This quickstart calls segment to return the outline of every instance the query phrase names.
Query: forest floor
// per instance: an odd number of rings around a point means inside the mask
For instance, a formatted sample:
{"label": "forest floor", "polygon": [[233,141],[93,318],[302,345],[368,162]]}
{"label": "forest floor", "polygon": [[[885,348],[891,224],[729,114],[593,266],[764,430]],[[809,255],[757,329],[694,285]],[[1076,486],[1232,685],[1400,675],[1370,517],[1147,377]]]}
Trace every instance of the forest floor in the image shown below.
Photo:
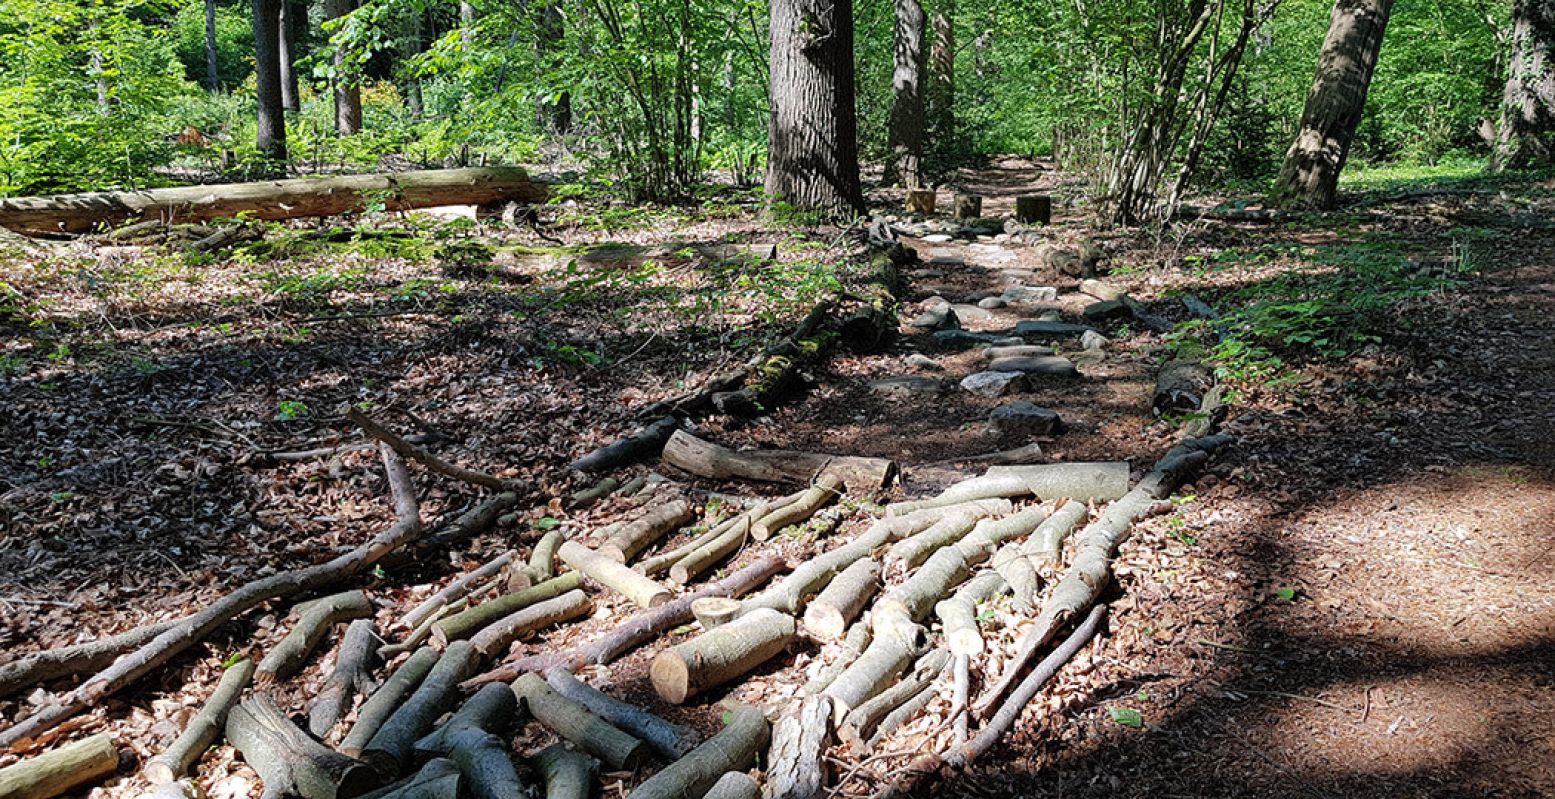
{"label": "forest floor", "polygon": [[[924,791],[972,796],[1497,796],[1555,795],[1555,598],[1545,589],[1555,563],[1555,231],[1498,224],[1548,214],[1551,186],[1527,183],[1506,193],[1401,199],[1322,219],[1279,223],[1188,223],[1166,238],[1114,232],[1095,241],[1108,253],[1109,281],[1166,319],[1190,319],[1177,297],[1190,292],[1222,310],[1292,282],[1384,262],[1389,271],[1467,264],[1431,291],[1382,310],[1345,357],[1230,358],[1222,378],[1237,390],[1224,430],[1237,436],[1200,479],[1182,488],[1175,512],[1144,522],[1122,547],[1106,634],[1065,668],[990,757]],[[257,576],[317,559],[372,535],[391,517],[376,459],[366,452],[279,462],[273,455],[357,439],[343,414],[352,404],[404,428],[435,429],[439,454],[562,494],[570,459],[635,428],[634,415],[749,355],[788,330],[814,301],[864,274],[829,271],[844,258],[840,231],[772,227],[757,222],[747,201],[710,202],[697,210],[565,206],[550,231],[570,248],[559,251],[529,232],[394,218],[325,232],[295,229],[218,258],[192,258],[159,247],[88,246],[6,264],[0,301],[0,651],[18,655],[181,613]],[[1100,356],[1057,341],[1083,377],[1039,382],[1018,397],[982,398],[954,384],[982,366],[977,352],[944,353],[904,334],[882,354],[839,354],[809,375],[812,387],[794,401],[749,422],[725,417],[703,420],[697,435],[728,445],[886,456],[903,465],[906,495],[922,495],[964,473],[945,461],[1024,443],[984,432],[992,408],[1013,398],[1055,409],[1066,428],[1041,443],[1049,460],[1130,460],[1137,476],[1173,443],[1181,420],[1152,416],[1153,375],[1182,345],[1123,321],[1099,324],[1109,341]],[[230,625],[208,645],[94,710],[75,729],[109,729],[143,759],[202,698],[231,654],[260,649],[283,633],[284,608]],[[1062,290],[1052,309],[1076,321],[1089,300],[1072,278],[1045,270],[1037,249],[1011,242],[908,240],[925,263],[909,270],[904,320],[935,294],[954,300],[999,291],[1010,269]],[[382,621],[394,619],[454,573],[534,541],[551,518],[587,530],[622,510],[611,503],[578,514],[543,504],[444,559],[403,567],[372,586]],[[810,646],[733,689],[683,707],[658,703],[644,676],[654,645],[588,676],[682,723],[718,727],[715,701],[725,696],[781,707],[824,655]],[[1033,188],[1068,197],[1067,177],[1017,159],[961,175],[961,187],[988,195],[984,213],[1008,214],[1010,198]],[[909,758],[943,737],[941,700],[839,788],[839,795],[869,795]],[[201,765],[202,782],[215,799],[258,795],[252,774],[222,746]],[[610,628],[628,608],[606,597],[586,621],[517,645],[515,654],[552,649]],[[427,518],[447,517],[473,502],[467,487],[418,476]],[[1033,312],[1014,305],[966,317],[967,330],[1002,330]],[[1080,240],[1083,210],[1059,203],[1049,239]],[[301,708],[323,675],[315,668],[282,688],[283,707]],[[728,256],[724,244],[777,244],[779,265]],[[47,700],[47,691],[0,700],[0,722]],[[134,795],[144,787],[128,765],[101,796]],[[800,560],[817,542],[785,537],[774,546]],[[874,383],[910,375],[936,382],[890,391]],[[1322,311],[1344,315],[1364,305],[1364,296]],[[714,491],[734,486],[672,475]],[[989,633],[1007,647],[1014,625]]]}

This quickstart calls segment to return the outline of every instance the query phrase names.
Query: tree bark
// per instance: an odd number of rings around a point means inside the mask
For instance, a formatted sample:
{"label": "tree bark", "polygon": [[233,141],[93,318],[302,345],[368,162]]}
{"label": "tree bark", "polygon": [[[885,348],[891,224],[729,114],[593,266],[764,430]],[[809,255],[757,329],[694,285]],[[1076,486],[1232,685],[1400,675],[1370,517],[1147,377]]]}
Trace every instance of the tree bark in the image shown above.
{"label": "tree bark", "polygon": [[767,784],[764,794],[765,799],[819,799],[824,793],[826,773],[824,756],[832,734],[832,710],[830,698],[824,695],[816,695],[805,699],[795,708],[779,719],[772,731],[772,740],[767,759]]}
{"label": "tree bark", "polygon": [[566,745],[558,743],[550,746],[534,755],[532,759],[535,768],[542,776],[545,782],[545,799],[591,799],[594,783],[598,775],[599,761],[589,755],[570,749]]}
{"label": "tree bark", "polygon": [[606,542],[598,547],[599,553],[620,563],[629,563],[639,553],[672,531],[690,522],[696,516],[693,507],[685,500],[676,500],[650,509],[647,513],[617,529]]}
{"label": "tree bark", "polygon": [[358,799],[458,799],[462,780],[460,769],[453,761],[445,758],[437,758],[427,761],[414,775],[364,795]]}
{"label": "tree bark", "polygon": [[[337,134],[341,136],[354,135],[362,130],[363,118],[360,81],[349,61],[348,54],[338,48],[333,57],[335,75],[333,79],[334,91],[335,126]],[[325,0],[325,10],[329,19],[338,20],[350,14],[355,8],[355,0]]]}
{"label": "tree bark", "polygon": [[233,708],[225,726],[226,737],[241,753],[244,759],[260,776],[264,784],[264,797],[302,796],[306,799],[350,799],[368,791],[379,782],[378,777],[367,764],[324,747],[292,724],[272,699],[265,695],[257,695]]}
{"label": "tree bark", "polygon": [[977,606],[990,597],[1003,591],[1007,586],[1005,579],[996,572],[986,572],[965,583],[950,599],[942,600],[935,605],[935,612],[941,621],[944,637],[951,652],[958,655],[975,655],[983,652],[984,642],[977,621]]}
{"label": "tree bark", "polygon": [[261,688],[277,681],[288,679],[298,673],[308,658],[337,622],[371,617],[373,609],[363,590],[354,590],[329,596],[296,606],[298,617],[295,626],[260,662],[255,677]]}
{"label": "tree bark", "polygon": [[557,554],[571,568],[585,576],[592,582],[612,590],[625,597],[644,609],[657,607],[670,601],[672,594],[667,588],[620,563],[575,541],[565,541],[559,549]]}
{"label": "tree bark", "polygon": [[531,799],[532,793],[520,779],[510,756],[511,748],[503,738],[476,728],[467,728],[451,735],[449,756],[458,766],[469,789],[470,799]]}
{"label": "tree bark", "polygon": [[301,41],[306,36],[307,24],[307,11],[306,0],[282,0],[280,15],[279,63],[281,74],[282,106],[285,111],[299,113],[301,109],[299,83],[295,65],[301,54]]}
{"label": "tree bark", "polygon": [[899,183],[910,190],[922,185],[921,163],[924,139],[924,106],[923,81],[925,62],[925,13],[919,0],[895,0],[893,92],[888,134],[889,153],[885,171],[885,183],[891,184]]}
{"label": "tree bark", "polygon": [[160,754],[148,761],[143,771],[149,781],[158,785],[169,783],[184,777],[190,768],[218,738],[225,726],[228,715],[253,677],[255,665],[251,659],[243,658],[226,669],[213,693],[199,711],[187,724],[179,737]]}
{"label": "tree bark", "polygon": [[593,607],[585,591],[575,589],[557,597],[536,603],[515,612],[483,629],[471,638],[471,643],[482,657],[489,659],[505,653],[514,641],[536,630],[586,615]]}
{"label": "tree bark", "polygon": [[456,746],[455,736],[467,730],[476,730],[489,733],[500,734],[506,732],[516,715],[518,708],[517,697],[509,686],[494,683],[486,685],[462,704],[459,708],[444,724],[415,743],[414,750],[418,758],[429,758],[448,755]]}
{"label": "tree bark", "polygon": [[1335,206],[1338,180],[1361,119],[1391,9],[1392,0],[1336,0],[1328,33],[1321,51],[1316,75],[1304,109],[1298,133],[1286,156],[1271,199],[1282,206],[1325,211]]}
{"label": "tree bark", "polygon": [[338,749],[349,756],[359,757],[380,728],[393,714],[405,698],[413,693],[440,659],[439,653],[435,648],[428,646],[416,650],[364,703],[358,712],[356,721]]}
{"label": "tree bark", "polygon": [[310,732],[321,740],[325,738],[350,708],[354,696],[358,693],[370,693],[376,686],[372,673],[377,654],[378,637],[372,619],[358,619],[349,625],[342,641],[334,669],[310,705],[308,726]]}
{"label": "tree bark", "polygon": [[840,639],[880,586],[881,567],[879,562],[869,558],[862,558],[843,570],[806,606],[803,618],[805,631],[812,638],[823,641]]}
{"label": "tree bark", "polygon": [[282,5],[286,0],[251,0],[253,29],[256,50],[255,63],[257,110],[257,149],[262,156],[272,162],[269,171],[282,169],[287,158],[286,129],[283,100],[282,47]]}
{"label": "tree bark", "polygon": [[1555,8],[1546,0],[1514,0],[1512,30],[1497,138],[1491,161],[1492,172],[1548,165],[1555,161]]}
{"label": "tree bark", "polygon": [[557,693],[538,674],[528,673],[513,683],[512,690],[519,695],[531,715],[548,729],[596,757],[612,770],[633,770],[644,760],[648,749],[642,741],[590,712],[582,705]]}
{"label": "tree bark", "polygon": [[840,218],[850,218],[864,211],[858,163],[855,99],[852,0],[775,0],[770,5],[770,95],[769,150],[765,189],[771,202],[781,202],[798,211],[814,211]]}
{"label": "tree bark", "polygon": [[927,95],[926,111],[931,139],[942,149],[952,143],[955,134],[954,127],[955,73],[954,0],[944,0],[943,7],[931,17],[932,37],[930,60],[930,84]]}
{"label": "tree bark", "polygon": [[873,640],[873,632],[868,624],[860,622],[852,625],[842,643],[839,654],[816,673],[801,689],[801,696],[814,696],[821,693],[865,651]]}
{"label": "tree bark", "polygon": [[218,63],[218,53],[216,23],[217,13],[216,0],[204,0],[204,20],[206,72],[206,85],[207,91],[213,94],[218,93],[221,87]]}
{"label": "tree bark", "polygon": [[667,703],[680,704],[709,688],[720,685],[747,673],[783,651],[795,637],[796,627],[794,617],[769,609],[759,609],[660,653],[651,664],[650,674],[655,690]]}
{"label": "tree bark", "polygon": [[101,733],[36,756],[0,770],[0,796],[9,799],[51,799],[76,787],[95,781],[113,773],[117,768],[119,760],[118,751],[109,733]]}
{"label": "tree bark", "polygon": [[668,762],[672,762],[688,753],[700,743],[700,736],[692,729],[668,722],[637,706],[617,700],[589,686],[564,669],[550,669],[545,675],[546,681],[558,694],[577,703],[601,718],[638,738],[651,747]]}
{"label": "tree bark", "polygon": [[872,493],[886,487],[897,473],[895,463],[885,459],[780,450],[758,450],[736,451],[699,439],[683,431],[675,431],[664,448],[663,457],[665,462],[692,474],[716,479],[739,478],[759,481],[809,485],[826,473],[840,477],[847,490],[853,493]]}
{"label": "tree bark", "polygon": [[410,761],[416,742],[430,730],[435,722],[457,700],[460,681],[469,677],[479,662],[475,649],[468,641],[456,641],[448,647],[408,699],[388,717],[362,750],[361,758],[387,779],[398,776]]}
{"label": "tree bark", "polygon": [[702,796],[727,772],[746,770],[753,765],[758,755],[768,744],[770,733],[769,724],[760,710],[743,704],[731,712],[727,727],[686,755],[668,766],[640,785],[629,795],[628,799],[677,799],[681,797]]}
{"label": "tree bark", "polygon": [[577,589],[582,584],[583,574],[571,573],[547,581],[536,586],[497,598],[436,622],[433,627],[432,640],[436,645],[445,646],[451,642],[470,637],[484,628],[532,605],[552,599]]}

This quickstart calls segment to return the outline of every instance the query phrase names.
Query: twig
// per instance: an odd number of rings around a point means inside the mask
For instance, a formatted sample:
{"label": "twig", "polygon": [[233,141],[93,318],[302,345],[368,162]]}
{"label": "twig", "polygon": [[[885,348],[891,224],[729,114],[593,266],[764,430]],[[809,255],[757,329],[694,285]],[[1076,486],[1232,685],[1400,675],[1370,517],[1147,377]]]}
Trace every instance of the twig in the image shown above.
{"label": "twig", "polygon": [[360,427],[370,436],[382,442],[402,457],[418,462],[430,470],[454,479],[499,491],[528,492],[528,486],[522,481],[502,479],[484,472],[467,468],[446,461],[409,443],[380,425],[355,408],[347,410],[347,418]]}

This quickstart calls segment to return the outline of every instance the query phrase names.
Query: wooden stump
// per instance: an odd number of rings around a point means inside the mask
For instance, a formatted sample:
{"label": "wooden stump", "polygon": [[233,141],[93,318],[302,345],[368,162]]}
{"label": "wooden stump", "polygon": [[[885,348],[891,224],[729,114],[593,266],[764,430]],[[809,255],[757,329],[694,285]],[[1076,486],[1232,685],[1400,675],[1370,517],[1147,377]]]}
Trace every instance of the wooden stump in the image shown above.
{"label": "wooden stump", "polygon": [[117,749],[109,733],[100,733],[89,738],[67,745],[0,770],[0,796],[9,799],[50,799],[80,785],[102,778],[116,770],[119,761]]}
{"label": "wooden stump", "polygon": [[911,189],[907,192],[905,205],[907,213],[930,215],[935,212],[936,204],[936,192],[931,189]]}
{"label": "wooden stump", "polygon": [[981,218],[982,197],[976,195],[959,193],[955,196],[954,215],[957,220],[966,221]]}
{"label": "wooden stump", "polygon": [[1050,197],[1037,195],[1025,195],[1016,198],[1016,220],[1023,224],[1038,224],[1047,225],[1051,224],[1052,203]]}

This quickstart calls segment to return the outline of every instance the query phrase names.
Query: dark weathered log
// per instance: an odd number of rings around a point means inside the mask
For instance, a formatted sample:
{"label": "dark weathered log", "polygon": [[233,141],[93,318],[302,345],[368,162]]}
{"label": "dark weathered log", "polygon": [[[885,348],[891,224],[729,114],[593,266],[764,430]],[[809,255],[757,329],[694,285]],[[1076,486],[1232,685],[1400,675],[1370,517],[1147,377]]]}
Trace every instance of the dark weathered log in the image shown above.
{"label": "dark weathered log", "polygon": [[505,685],[494,683],[485,686],[468,699],[444,724],[415,743],[414,750],[416,757],[426,759],[451,753],[456,747],[454,736],[468,730],[499,734],[505,733],[515,717],[518,707],[518,700],[512,689]]}
{"label": "dark weathered log", "polygon": [[620,563],[630,562],[637,554],[672,531],[691,521],[696,516],[693,507],[683,500],[678,500],[653,507],[649,512],[617,529],[597,550],[601,554]]}
{"label": "dark weathered log", "polygon": [[213,692],[204,705],[186,725],[180,736],[160,754],[149,760],[142,771],[151,783],[159,785],[172,782],[185,776],[191,767],[211,746],[222,732],[231,709],[238,701],[253,677],[255,665],[251,659],[243,658],[226,669]]}
{"label": "dark weathered log", "polygon": [[451,522],[441,526],[429,535],[402,551],[385,558],[382,564],[385,568],[394,568],[410,563],[423,562],[430,553],[455,546],[491,529],[520,499],[520,493],[508,491],[490,496],[474,505]]}
{"label": "dark weathered log", "polygon": [[582,509],[591,506],[613,492],[621,485],[617,478],[607,477],[600,480],[592,486],[572,493],[568,498],[567,507],[573,509]]}
{"label": "dark weathered log", "polygon": [[619,593],[642,608],[654,608],[669,602],[673,594],[663,586],[617,561],[575,541],[566,541],[559,547],[558,556],[571,568],[585,576],[592,582]]}
{"label": "dark weathered log", "polygon": [[584,664],[605,664],[669,629],[690,622],[692,618],[691,604],[698,599],[715,596],[739,596],[757,587],[785,568],[783,561],[775,557],[763,557],[723,579],[661,606],[634,614],[611,631],[575,649],[527,657],[488,672],[467,682],[463,687],[468,690],[490,681],[511,680],[526,672],[544,672],[556,666],[573,670]]}
{"label": "dark weathered log", "polygon": [[597,716],[642,740],[670,763],[684,755],[700,743],[701,737],[692,729],[671,723],[637,706],[614,699],[581,681],[564,669],[552,669],[545,674],[546,681],[558,694],[579,704]]}
{"label": "dark weathered log", "polygon": [[493,577],[514,560],[515,554],[510,551],[459,577],[429,597],[406,614],[401,621],[406,628],[415,629],[445,606],[462,598],[483,581]]}
{"label": "dark weathered log", "polygon": [[325,738],[349,708],[356,693],[368,694],[377,687],[372,674],[377,649],[378,639],[373,621],[369,619],[358,619],[348,626],[333,670],[310,705],[309,712],[309,732],[321,739]]}
{"label": "dark weathered log", "polygon": [[703,799],[759,799],[761,788],[745,771],[729,771],[718,779],[703,797]]}
{"label": "dark weathered log", "polygon": [[569,464],[568,470],[583,472],[603,472],[635,460],[657,455],[673,432],[679,428],[679,420],[674,416],[664,416],[631,435],[592,451]]}
{"label": "dark weathered log", "polygon": [[582,705],[559,694],[539,675],[528,673],[518,678],[511,688],[523,701],[525,707],[533,717],[548,729],[594,756],[612,770],[633,770],[644,760],[648,750],[642,741],[590,712]]}
{"label": "dark weathered log", "polygon": [[534,631],[586,615],[593,607],[586,593],[580,589],[575,589],[560,596],[525,607],[487,626],[469,640],[482,659],[489,659],[505,653],[513,642]]}
{"label": "dark weathered log", "polygon": [[111,665],[122,653],[141,647],[182,620],[178,619],[157,622],[137,627],[125,632],[89,641],[26,655],[0,665],[0,699],[21,689],[40,685],[51,680],[83,673],[99,671]]}
{"label": "dark weathered log", "polygon": [[118,749],[109,733],[100,733],[20,762],[0,770],[0,797],[7,799],[51,799],[79,786],[96,781],[111,774],[117,769],[119,761]]}
{"label": "dark weathered log", "polygon": [[822,692],[864,652],[872,641],[873,633],[869,624],[860,621],[850,627],[836,658],[818,671],[801,689],[801,696],[813,696]]}
{"label": "dark weathered log", "polygon": [[349,756],[359,757],[378,730],[400,705],[404,699],[412,694],[440,659],[439,653],[435,648],[428,646],[417,650],[366,700],[358,712],[356,721],[340,745],[340,750]]}
{"label": "dark weathered log", "polygon": [[1015,203],[1015,220],[1022,224],[1037,224],[1046,225],[1051,224],[1052,203],[1050,197],[1046,196],[1023,195],[1017,197]]}
{"label": "dark weathered log", "polygon": [[480,729],[467,727],[449,736],[450,749],[449,756],[459,768],[471,799],[529,799],[533,793],[520,779],[510,756],[510,748],[503,738]]}
{"label": "dark weathered log", "polygon": [[785,527],[802,523],[823,506],[841,497],[843,482],[839,476],[833,473],[820,475],[814,485],[793,502],[772,508],[751,526],[751,536],[758,541],[764,541]]}
{"label": "dark weathered log", "polygon": [[896,709],[929,689],[950,664],[950,654],[942,649],[935,649],[920,657],[910,673],[900,681],[863,702],[847,713],[838,726],[838,738],[854,749],[862,749],[871,741],[876,739],[875,732],[883,720]]}
{"label": "dark weathered log", "polygon": [[531,182],[525,171],[516,167],[485,167],[461,169],[324,177],[156,189],[0,199],[0,226],[19,231],[54,232],[80,232],[129,220],[150,219],[193,221],[240,217],[271,220],[335,215],[361,211],[378,202],[391,211],[450,205],[483,205],[507,201],[542,203],[548,194],[543,184]]}
{"label": "dark weathered log", "polygon": [[360,757],[386,778],[398,776],[409,762],[416,742],[430,730],[435,722],[457,700],[459,683],[470,675],[479,661],[473,646],[468,641],[456,641],[449,646],[409,698],[387,718],[363,749]]}
{"label": "dark weathered log", "polygon": [[979,654],[983,651],[984,643],[977,621],[977,605],[1007,588],[1005,579],[995,572],[985,572],[964,584],[950,599],[943,600],[935,605],[935,612],[941,621],[943,633],[951,653],[969,655]]}
{"label": "dark weathered log", "polygon": [[1218,426],[1229,409],[1225,400],[1225,386],[1217,384],[1206,391],[1198,412],[1190,417],[1182,429],[1182,434],[1186,439],[1199,438],[1210,435]]}
{"label": "dark weathered log", "polygon": [[362,796],[358,799],[458,799],[462,778],[459,767],[451,760],[444,758],[431,759],[411,776]]}
{"label": "dark weathered log", "polygon": [[781,652],[795,637],[796,628],[794,617],[769,609],[759,609],[660,653],[651,664],[650,675],[656,691],[667,702],[678,705],[706,689],[722,684],[745,674]]}
{"label": "dark weathered log", "polygon": [[825,755],[832,733],[832,702],[826,695],[816,695],[805,699],[778,720],[772,730],[772,739],[767,758],[767,783],[764,795],[768,799],[819,799],[823,796],[826,778]]}
{"label": "dark weathered log", "polygon": [[880,562],[864,557],[842,571],[806,606],[803,618],[805,631],[812,638],[823,641],[840,639],[879,587],[881,570]]}
{"label": "dark weathered log", "polygon": [[497,598],[438,621],[432,626],[432,641],[441,647],[453,641],[464,639],[478,633],[484,628],[536,603],[543,602],[579,588],[583,579],[583,574],[574,572],[557,577],[532,587]]}
{"label": "dark weathered log", "polygon": [[1197,361],[1174,360],[1163,365],[1157,375],[1156,384],[1152,399],[1152,408],[1156,414],[1193,412],[1200,409],[1203,404],[1205,394],[1214,384],[1214,373],[1210,368]]}
{"label": "dark weathered log", "polygon": [[260,578],[207,605],[204,609],[177,622],[138,649],[115,660],[113,664],[52,704],[0,733],[0,750],[45,732],[89,706],[94,705],[163,664],[234,617],[261,604],[338,585],[373,566],[383,558],[419,538],[422,530],[418,507],[404,462],[394,452],[383,450],[384,465],[395,500],[397,521],[372,539],[323,564]]}
{"label": "dark weathered log", "polygon": [[337,622],[371,617],[374,609],[361,589],[335,594],[297,606],[298,620],[294,627],[259,663],[255,676],[257,685],[264,686],[276,681],[288,679],[300,671],[308,658]]}
{"label": "dark weathered log", "polygon": [[378,775],[365,763],[331,750],[313,740],[293,724],[267,695],[255,695],[230,711],[225,728],[226,738],[240,751],[245,761],[260,775],[264,785],[263,796],[272,799],[287,796],[300,796],[306,799],[350,799],[370,790],[379,783]]}
{"label": "dark weathered log", "polygon": [[533,755],[532,762],[545,781],[545,799],[591,799],[599,768],[599,761],[595,758],[557,743]]}
{"label": "dark weathered log", "polygon": [[896,464],[885,459],[780,450],[758,450],[736,451],[701,440],[683,431],[675,431],[664,448],[663,457],[665,462],[692,474],[715,479],[739,478],[759,481],[810,485],[825,473],[840,477],[849,493],[870,494],[887,487],[896,475]]}
{"label": "dark weathered log", "polygon": [[678,799],[682,797],[701,796],[726,772],[750,769],[759,754],[767,745],[770,733],[769,723],[759,709],[749,706],[741,706],[730,712],[727,726],[691,752],[660,771],[629,794],[629,799]]}

